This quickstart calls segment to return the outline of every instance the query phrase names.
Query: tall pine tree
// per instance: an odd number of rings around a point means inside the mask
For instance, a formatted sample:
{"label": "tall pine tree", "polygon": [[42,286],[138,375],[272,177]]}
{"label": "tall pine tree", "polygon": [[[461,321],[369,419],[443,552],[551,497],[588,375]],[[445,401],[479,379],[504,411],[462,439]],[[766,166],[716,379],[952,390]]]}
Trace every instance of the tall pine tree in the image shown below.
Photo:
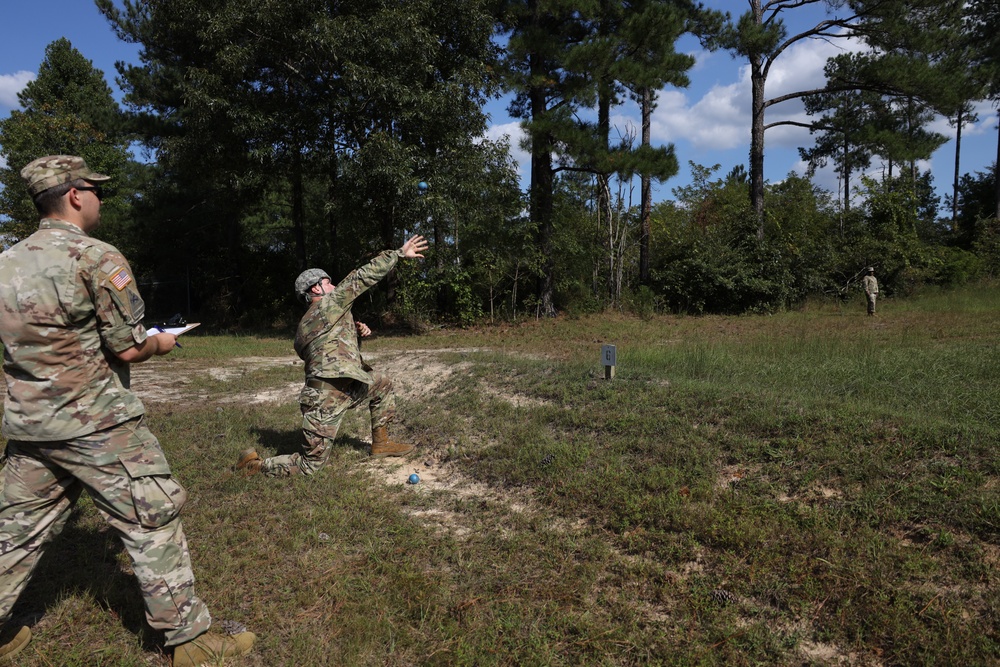
{"label": "tall pine tree", "polygon": [[[260,300],[256,279],[275,284],[305,266],[321,265],[337,275],[355,266],[363,256],[400,242],[403,231],[433,234],[440,241],[434,252],[445,251],[446,240],[454,238],[432,215],[427,229],[427,201],[417,201],[416,182],[427,179],[439,197],[468,191],[450,188],[443,179],[460,177],[438,167],[455,154],[470,156],[462,164],[479,164],[484,171],[460,175],[470,182],[505,181],[506,175],[488,173],[496,163],[471,157],[492,154],[473,140],[486,130],[482,104],[494,88],[492,18],[477,1],[456,5],[419,0],[409,2],[280,0],[178,0],[169,4],[145,0],[128,0],[121,6],[102,0],[101,7],[123,38],[141,44],[141,66],[121,67],[130,103],[164,174],[163,216],[206,257],[182,259],[197,262],[201,283],[219,286],[212,296],[226,301],[215,310],[241,317]],[[262,277],[261,265],[274,271]]]}
{"label": "tall pine tree", "polygon": [[6,244],[30,235],[37,225],[37,213],[20,177],[20,168],[35,158],[51,154],[70,154],[83,156],[93,170],[112,176],[119,196],[108,199],[102,209],[102,229],[98,232],[119,245],[127,245],[125,228],[128,211],[129,175],[133,166],[128,150],[129,138],[124,126],[121,112],[102,73],[63,37],[48,45],[36,79],[29,83],[18,95],[21,108],[0,122],[0,152],[8,166],[0,170],[0,216],[0,228]]}

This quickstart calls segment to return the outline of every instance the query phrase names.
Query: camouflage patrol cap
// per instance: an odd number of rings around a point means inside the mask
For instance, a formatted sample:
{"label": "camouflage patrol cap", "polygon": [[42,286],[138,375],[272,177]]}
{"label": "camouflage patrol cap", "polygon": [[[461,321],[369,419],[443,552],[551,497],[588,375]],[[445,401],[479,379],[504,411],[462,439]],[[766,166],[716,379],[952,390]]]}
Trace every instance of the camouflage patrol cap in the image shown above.
{"label": "camouflage patrol cap", "polygon": [[111,177],[91,171],[82,157],[66,155],[53,155],[39,158],[29,163],[20,172],[27,185],[28,190],[31,196],[58,185],[78,179],[82,179],[96,183],[108,181]]}
{"label": "camouflage patrol cap", "polygon": [[296,297],[308,303],[310,300],[309,291],[311,287],[319,283],[324,278],[329,280],[330,276],[322,269],[312,268],[304,271],[296,278],[294,286]]}

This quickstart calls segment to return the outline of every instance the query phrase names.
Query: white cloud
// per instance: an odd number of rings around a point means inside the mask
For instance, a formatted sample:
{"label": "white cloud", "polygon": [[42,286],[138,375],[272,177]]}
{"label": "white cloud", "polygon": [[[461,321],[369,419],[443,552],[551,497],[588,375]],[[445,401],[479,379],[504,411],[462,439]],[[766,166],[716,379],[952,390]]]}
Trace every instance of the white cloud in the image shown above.
{"label": "white cloud", "polygon": [[19,107],[17,95],[26,85],[35,79],[35,75],[33,72],[21,70],[13,74],[0,74],[0,107],[4,107],[12,109]]}
{"label": "white cloud", "polygon": [[527,169],[530,165],[530,154],[522,148],[521,143],[524,137],[524,133],[519,122],[515,121],[508,123],[493,125],[488,128],[486,134],[486,138],[495,141],[500,139],[506,136],[509,143],[509,150],[511,155],[517,164],[518,174],[523,177],[527,174]]}
{"label": "white cloud", "polygon": [[[749,145],[751,117],[751,86],[749,65],[738,67],[736,82],[716,84],[692,105],[682,91],[669,90],[662,93],[653,120],[653,132],[656,140],[664,142],[688,140],[696,150],[730,149]],[[768,72],[766,92],[768,100],[791,93],[823,87],[825,81],[823,69],[827,59],[840,53],[860,50],[861,46],[854,39],[832,40],[804,40],[795,44],[779,56]],[[770,146],[794,147],[811,144],[807,130],[790,126],[779,126],[767,131],[766,144]],[[807,121],[801,100],[791,100],[778,104],[766,111],[766,123],[781,120]],[[702,76],[710,74],[705,54],[698,54],[698,70]]]}
{"label": "white cloud", "polygon": [[992,138],[996,138],[997,128],[997,109],[994,102],[990,101],[983,101],[976,104],[973,111],[978,115],[978,122],[973,125],[964,127],[963,130],[963,137],[975,136],[984,134],[988,135]]}
{"label": "white cloud", "polygon": [[[855,171],[850,174],[850,185],[852,206],[860,205],[864,199],[859,195],[858,189],[862,186],[862,177],[867,177],[879,182],[887,177],[888,163],[877,155],[872,158],[871,165],[863,171]],[[831,159],[825,167],[817,168],[811,182],[831,193],[835,201],[842,201],[844,185],[839,174],[835,172],[835,163]],[[808,166],[806,162],[798,160],[790,170],[801,176],[805,177]],[[924,160],[917,160],[916,165],[918,172],[922,173],[931,169],[931,162]],[[897,164],[894,168],[894,176],[899,176],[902,168]]]}
{"label": "white cloud", "polygon": [[[979,117],[976,122],[963,125],[962,131],[963,145],[965,140],[973,137],[985,135],[989,139],[996,133],[997,112],[992,101],[983,101],[974,105],[973,112]],[[943,116],[939,116],[927,125],[927,129],[944,135],[953,140],[956,135],[956,128],[950,125],[949,120]]]}
{"label": "white cloud", "polygon": [[[813,184],[831,193],[835,200],[843,200],[842,189],[843,185],[839,175],[834,170],[834,166],[832,162],[828,162],[826,166],[817,168],[811,180]],[[791,166],[790,171],[800,176],[805,177],[808,169],[808,164],[804,161],[800,159]],[[851,180],[859,180],[854,177]]]}
{"label": "white cloud", "polygon": [[703,48],[687,51],[686,54],[694,59],[694,65],[687,73],[690,78],[697,73],[705,71],[709,66],[710,61],[721,55],[726,58],[729,58],[729,55],[723,52],[716,51],[716,52],[709,51]]}
{"label": "white cloud", "polygon": [[738,98],[734,84],[726,87],[713,87],[695,106],[689,106],[687,96],[680,91],[669,90],[662,92],[651,120],[651,131],[654,142],[667,143],[685,141],[697,149],[730,149],[749,142],[749,120],[741,121],[741,112],[735,102]]}

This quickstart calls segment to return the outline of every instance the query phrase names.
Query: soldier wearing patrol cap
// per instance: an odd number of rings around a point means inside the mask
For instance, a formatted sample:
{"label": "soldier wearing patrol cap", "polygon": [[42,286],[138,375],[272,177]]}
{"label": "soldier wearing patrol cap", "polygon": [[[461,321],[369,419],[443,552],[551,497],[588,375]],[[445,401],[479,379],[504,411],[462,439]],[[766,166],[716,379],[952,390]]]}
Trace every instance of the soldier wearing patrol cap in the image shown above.
{"label": "soldier wearing patrol cap", "polygon": [[248,653],[255,638],[249,631],[229,636],[208,632],[212,622],[207,607],[195,594],[189,553],[179,514],[188,494],[174,478],[157,439],[143,423],[144,406],[130,390],[129,365],[171,352],[177,337],[163,332],[149,337],[141,323],[145,311],[131,267],[117,249],[88,235],[99,226],[103,184],[111,178],[91,171],[81,157],[58,155],[38,158],[20,171],[42,219],[36,232],[0,255],[0,340],[5,350],[3,366],[8,391],[1,429],[7,440],[0,504],[0,663],[17,653],[31,640],[30,629],[11,622],[11,611],[47,545],[63,528],[80,493],[85,490],[130,554],[145,602],[147,622],[165,635],[165,644],[173,649],[173,666],[215,664],[228,656]]}
{"label": "soldier wearing patrol cap", "polygon": [[413,450],[413,445],[393,441],[388,438],[388,425],[395,419],[395,405],[391,379],[373,370],[362,358],[358,338],[370,335],[370,329],[363,322],[355,322],[351,310],[354,301],[388,274],[400,258],[421,258],[429,243],[421,235],[411,237],[399,250],[386,250],[368,264],[352,272],[336,286],[323,269],[307,269],[294,282],[295,296],[309,307],[298,326],[294,346],[297,353],[305,362],[305,385],[300,392],[299,399],[305,443],[302,452],[262,459],[253,448],[241,453],[235,467],[249,475],[260,472],[268,476],[313,475],[327,464],[340,423],[348,409],[364,405],[369,407],[372,429],[371,455],[375,457],[402,456]]}

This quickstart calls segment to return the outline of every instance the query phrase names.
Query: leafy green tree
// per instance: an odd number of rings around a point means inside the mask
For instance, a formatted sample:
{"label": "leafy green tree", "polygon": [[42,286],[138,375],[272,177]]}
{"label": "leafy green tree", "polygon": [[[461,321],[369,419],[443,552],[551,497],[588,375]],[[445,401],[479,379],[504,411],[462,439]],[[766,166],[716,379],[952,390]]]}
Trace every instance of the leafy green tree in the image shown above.
{"label": "leafy green tree", "polygon": [[21,108],[0,122],[0,152],[8,166],[0,170],[0,229],[7,244],[30,234],[37,226],[37,213],[20,177],[20,169],[34,158],[52,154],[70,154],[83,156],[93,170],[113,177],[117,196],[108,198],[102,209],[102,227],[97,233],[128,250],[127,224],[131,194],[129,183],[136,168],[128,151],[129,137],[124,127],[120,111],[103,74],[64,38],[48,45],[36,79],[29,83],[18,95]]}
{"label": "leafy green tree", "polygon": [[726,178],[711,179],[720,166],[706,167],[691,163],[693,178],[691,184],[672,189],[677,201],[655,207],[653,213],[658,251],[651,270],[653,288],[664,304],[674,311],[700,313],[722,313],[769,312],[786,307],[796,299],[795,285],[775,234],[765,240],[756,236],[756,219],[747,196],[748,185],[742,169],[734,168]]}
{"label": "leafy green tree", "polygon": [[971,174],[965,174],[960,178],[957,192],[960,206],[949,197],[946,197],[946,204],[953,208],[957,207],[958,213],[953,230],[959,247],[970,250],[979,239],[985,227],[985,221],[994,218],[994,167],[988,170]]}
{"label": "leafy green tree", "polygon": [[[640,256],[639,281],[648,281],[649,245],[649,215],[652,180],[665,181],[677,173],[678,167],[673,146],[651,147],[650,120],[659,90],[668,85],[683,87],[688,85],[687,71],[695,64],[691,55],[677,53],[674,46],[681,35],[690,32],[698,35],[706,43],[721,26],[723,15],[705,9],[695,2],[654,0],[600,0],[588,20],[589,36],[570,49],[566,62],[567,68],[588,74],[595,85],[583,93],[580,104],[595,110],[596,121],[580,123],[581,132],[574,142],[567,142],[566,152],[572,156],[572,168],[591,173],[596,183],[595,212],[605,232],[601,236],[606,293],[615,301],[623,289],[618,278],[624,274],[615,249],[623,247],[622,196],[623,186],[611,183],[614,177],[628,182],[638,173],[642,186],[641,220],[639,235]],[[626,95],[638,102],[642,116],[640,142],[636,144],[636,133],[629,128],[619,129],[617,139],[612,140],[611,111],[624,102]]]}
{"label": "leafy green tree", "polygon": [[[987,98],[995,102],[1000,101],[1000,6],[991,0],[971,0],[964,4],[966,33],[972,62],[985,86]],[[1000,141],[998,141],[997,159],[994,165],[993,183],[994,189],[994,217],[1000,220]]]}
{"label": "leafy green tree", "polygon": [[961,163],[963,130],[966,125],[978,122],[978,115],[974,113],[973,102],[983,98],[986,93],[983,69],[974,62],[973,47],[968,41],[968,35],[964,33],[964,24],[953,28],[960,37],[957,48],[954,39],[943,51],[940,67],[941,72],[940,85],[933,86],[939,92],[932,103],[935,109],[947,117],[950,125],[956,129],[954,167],[952,189],[952,226],[956,225],[959,213],[959,183],[961,175]]}
{"label": "leafy green tree", "polygon": [[980,20],[972,18],[976,10],[969,3],[916,0],[908,3],[901,3],[894,0],[870,17],[865,26],[866,39],[873,48],[871,78],[884,80],[894,91],[893,111],[887,117],[896,116],[883,131],[886,147],[881,153],[891,160],[909,165],[911,179],[915,188],[917,179],[916,160],[927,157],[942,144],[945,138],[923,129],[934,113],[943,114],[956,129],[952,208],[953,225],[958,213],[957,187],[961,171],[961,143],[963,126],[977,119],[970,115],[973,102],[985,98],[990,65],[976,60],[989,42],[969,28]]}
{"label": "leafy green tree", "polygon": [[927,224],[936,218],[938,202],[930,174],[925,172],[914,182],[908,174],[879,181],[862,176],[861,192],[864,203],[863,228],[855,232],[848,242],[855,252],[854,261],[858,266],[878,265],[887,287],[905,293],[924,283],[933,282],[938,268],[935,264],[935,253],[933,247],[925,241]]}
{"label": "leafy green tree", "polygon": [[[603,277],[601,291],[614,302],[622,290],[623,267],[618,262],[626,240],[622,198],[615,195],[614,177],[625,183],[638,173],[643,180],[647,213],[651,179],[665,180],[678,172],[673,146],[651,147],[648,121],[659,89],[666,84],[687,85],[685,73],[693,64],[693,58],[676,52],[673,45],[681,34],[691,31],[708,32],[712,14],[694,3],[651,0],[595,0],[583,3],[563,3],[554,1],[508,2],[503,26],[509,33],[506,55],[509,88],[516,96],[510,112],[523,120],[532,157],[530,197],[530,210],[539,230],[539,247],[550,248],[553,236],[554,194],[558,174],[585,173],[593,177],[595,194],[592,209],[603,232],[593,238],[604,250],[594,270]],[[626,128],[612,141],[611,110],[623,102],[630,93],[643,108],[643,143],[636,148],[634,133]],[[539,282],[540,311],[550,315],[555,311],[552,297],[558,278],[551,273],[555,267],[553,253],[542,251],[546,259]],[[644,265],[648,264],[648,232],[639,233]],[[579,121],[591,111],[595,120]]]}
{"label": "leafy green tree", "polygon": [[[916,161],[927,158],[947,140],[944,136],[926,129],[934,114],[928,105],[915,95],[902,90],[904,76],[894,76],[892,65],[900,69],[919,67],[920,58],[910,55],[901,60],[867,54],[847,54],[830,59],[824,69],[831,91],[805,96],[803,100],[808,114],[824,114],[811,127],[811,132],[820,132],[814,147],[799,150],[813,169],[832,157],[843,180],[843,206],[845,211],[850,209],[852,172],[867,169],[873,156],[877,154],[888,161],[890,179],[894,163],[909,164],[911,179],[916,181]],[[909,90],[919,89],[912,77],[905,88]],[[925,94],[931,89],[922,88]]]}
{"label": "leafy green tree", "polygon": [[565,67],[583,73],[588,73],[594,84],[592,90],[584,90],[580,105],[597,106],[597,123],[580,123],[580,134],[566,148],[573,158],[573,168],[591,172],[596,182],[596,211],[598,226],[608,231],[600,235],[600,241],[605,250],[604,256],[607,266],[605,274],[605,294],[614,302],[619,289],[614,280],[617,270],[613,239],[614,214],[612,207],[611,177],[614,171],[615,155],[628,150],[626,146],[611,147],[611,109],[623,102],[623,87],[615,75],[616,64],[624,57],[625,44],[621,38],[622,25],[625,19],[624,3],[614,0],[598,0],[592,16],[585,16],[590,34],[569,50]]}
{"label": "leafy green tree", "polygon": [[[444,167],[454,155],[477,153],[486,122],[481,103],[494,91],[492,21],[483,3],[380,2],[369,0],[347,3],[294,0],[178,0],[169,4],[145,0],[128,0],[121,6],[102,0],[99,5],[123,38],[142,44],[141,66],[121,66],[129,101],[147,143],[156,150],[163,176],[181,185],[181,201],[165,215],[172,224],[183,222],[201,239],[196,255],[179,259],[204,273],[197,282],[219,286],[212,295],[218,312],[245,319],[254,317],[246,308],[260,300],[254,281],[261,278],[260,265],[247,248],[272,248],[284,258],[266,279],[276,285],[300,267],[319,264],[337,275],[357,265],[360,257],[399,242],[403,231],[426,233],[436,239],[435,252],[447,253],[448,233],[442,216],[426,216],[415,186],[419,180],[431,181],[438,196],[467,190],[448,187],[447,178],[463,178],[472,185],[503,181],[505,175],[488,172],[454,174]],[[265,239],[251,221],[274,220]],[[386,297],[392,300],[396,284],[390,276]],[[168,200],[174,186],[162,190]]]}
{"label": "leafy green tree", "polygon": [[689,83],[687,72],[695,63],[691,55],[678,53],[674,47],[681,34],[695,33],[705,44],[714,45],[713,37],[722,28],[723,14],[706,10],[700,5],[681,2],[665,2],[661,0],[635,0],[624,4],[624,16],[618,31],[622,44],[622,55],[612,64],[611,73],[640,106],[641,130],[639,149],[622,157],[620,171],[625,174],[639,173],[641,181],[639,252],[639,283],[645,284],[649,282],[651,187],[653,179],[661,182],[676,174],[678,169],[672,144],[653,150],[651,143],[651,114],[655,110],[658,93],[664,86],[686,87]]}
{"label": "leafy green tree", "polygon": [[508,110],[513,117],[521,119],[526,135],[525,143],[530,155],[529,215],[538,232],[537,244],[543,258],[538,280],[537,296],[540,312],[545,316],[554,316],[555,268],[553,253],[554,215],[554,195],[556,176],[564,167],[555,161],[564,154],[563,147],[580,136],[574,114],[593,89],[588,74],[566,67],[573,48],[588,38],[590,27],[587,19],[593,12],[593,2],[583,3],[580,7],[560,0],[512,0],[504,4],[500,29],[509,37],[503,59],[507,89],[515,95]]}
{"label": "leafy green tree", "polygon": [[909,167],[911,180],[917,181],[916,161],[927,158],[945,141],[945,137],[926,130],[926,125],[938,113],[957,121],[960,136],[963,114],[982,89],[964,39],[961,2],[926,2],[922,0],[892,11],[897,6],[890,2],[889,11],[880,11],[869,19],[866,26],[868,42],[874,50],[870,55],[867,76],[875,88],[881,88],[892,96],[892,104],[882,131],[889,137],[882,156]]}
{"label": "leafy green tree", "polygon": [[783,16],[806,7],[814,7],[827,0],[804,0],[792,3],[776,0],[750,0],[750,9],[739,17],[735,23],[727,26],[720,36],[720,45],[748,61],[750,68],[752,101],[751,106],[750,199],[752,207],[758,218],[757,235],[762,239],[764,231],[764,142],[766,129],[784,123],[780,122],[765,124],[764,115],[768,108],[785,101],[819,93],[820,89],[798,91],[770,99],[766,95],[766,84],[771,68],[778,58],[796,43],[809,39],[836,39],[844,37],[860,23],[860,15],[850,11],[845,18],[827,18],[800,32],[789,35]]}
{"label": "leafy green tree", "polygon": [[[786,101],[812,95],[854,89],[871,89],[872,80],[829,83],[821,88],[793,92],[769,99],[766,94],[766,84],[772,65],[793,45],[807,39],[823,39],[831,41],[850,37],[862,39],[882,52],[891,53],[902,40],[910,39],[919,30],[932,31],[940,3],[936,0],[848,0],[842,3],[831,3],[826,0],[806,0],[792,3],[781,0],[750,0],[750,10],[742,15],[721,34],[720,43],[735,54],[749,61],[752,94],[751,147],[750,156],[751,202],[759,221],[758,236],[764,232],[764,199],[765,187],[763,175],[765,130],[780,125],[802,125],[796,121],[781,120],[765,124],[764,114],[767,109]],[[795,34],[789,35],[783,17],[804,12],[807,7],[818,7],[821,2],[830,13],[827,18]],[[886,86],[899,90],[891,78],[879,82],[878,92],[886,92]],[[904,66],[894,71],[906,71]]]}
{"label": "leafy green tree", "polygon": [[785,179],[768,187],[768,226],[765,236],[780,254],[780,262],[789,281],[787,297],[790,303],[800,302],[810,295],[833,293],[838,286],[837,274],[838,270],[837,241],[843,237],[840,228],[843,211],[836,211],[833,196],[807,179],[790,173]]}
{"label": "leafy green tree", "polygon": [[[843,209],[849,211],[851,197],[850,186],[852,173],[866,169],[870,165],[873,148],[867,140],[872,133],[873,118],[882,98],[875,92],[853,89],[843,89],[803,96],[803,101],[807,114],[821,116],[810,128],[810,134],[819,133],[812,148],[799,148],[800,156],[808,163],[810,177],[814,174],[817,167],[825,166],[829,158],[835,162],[834,171],[840,175],[843,184]],[[856,56],[843,55],[828,61],[825,70],[828,81],[835,78],[839,70],[853,67],[857,63]]]}
{"label": "leafy green tree", "polygon": [[[441,155],[434,165],[435,178],[425,193],[419,196],[417,219],[429,220],[435,233],[441,235],[433,251],[434,262],[422,272],[421,294],[418,299],[410,289],[406,295],[409,314],[456,320],[465,325],[488,313],[495,318],[498,309],[512,316],[520,306],[519,299],[528,293],[524,287],[538,261],[529,221],[521,215],[523,207],[514,166],[506,145],[480,141],[465,151],[456,151]],[[480,178],[476,174],[489,174],[490,178]],[[409,285],[408,281],[400,287],[405,291]]]}

